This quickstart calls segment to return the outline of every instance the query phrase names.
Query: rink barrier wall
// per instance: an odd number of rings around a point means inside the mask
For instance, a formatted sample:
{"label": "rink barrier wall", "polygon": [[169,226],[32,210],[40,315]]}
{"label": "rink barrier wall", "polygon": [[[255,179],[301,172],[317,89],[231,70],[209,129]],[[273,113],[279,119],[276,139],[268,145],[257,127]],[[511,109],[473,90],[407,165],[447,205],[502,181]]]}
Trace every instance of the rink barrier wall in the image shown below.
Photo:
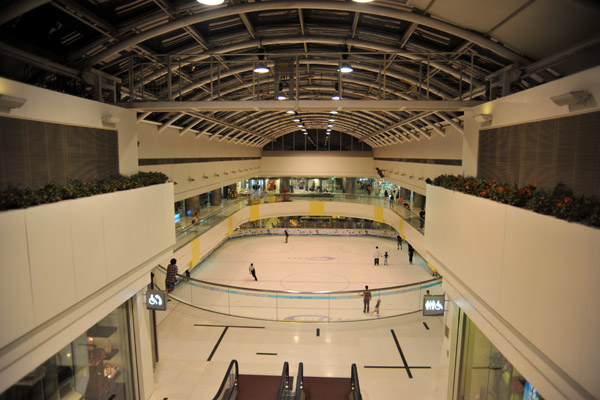
{"label": "rink barrier wall", "polygon": [[[365,315],[362,311],[363,303],[362,290],[331,292],[309,292],[264,290],[231,286],[202,281],[180,275],[178,283],[171,295],[174,299],[197,308],[226,315],[254,319],[282,321],[323,322],[347,322],[398,316],[422,311],[423,297],[428,289],[432,295],[443,294],[441,278],[393,287],[372,289],[371,311],[375,306],[375,299],[384,298],[382,309],[379,314],[370,313]],[[167,272],[164,267],[160,266],[154,270],[159,282],[163,282]]]}

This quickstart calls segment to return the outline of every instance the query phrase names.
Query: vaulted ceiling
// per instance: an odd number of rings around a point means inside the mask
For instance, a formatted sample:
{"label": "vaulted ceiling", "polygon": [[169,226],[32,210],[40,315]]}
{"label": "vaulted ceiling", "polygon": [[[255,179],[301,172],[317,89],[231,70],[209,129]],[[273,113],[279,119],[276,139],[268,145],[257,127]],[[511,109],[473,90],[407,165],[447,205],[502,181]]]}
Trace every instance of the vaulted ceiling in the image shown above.
{"label": "vaulted ceiling", "polygon": [[[460,130],[462,111],[480,102],[508,95],[600,64],[600,4],[592,0],[380,0],[367,3],[338,0],[305,1],[227,0],[220,6],[205,6],[194,0],[0,0],[0,75],[56,90],[123,105],[138,110],[138,120],[159,124],[161,131],[170,126],[179,128],[182,135],[206,136],[215,140],[261,147],[285,135],[305,129],[308,134],[330,130],[354,136],[374,148],[442,136],[447,125]],[[339,72],[341,63],[351,63],[352,73]],[[269,70],[261,75],[253,69],[263,63]]]}

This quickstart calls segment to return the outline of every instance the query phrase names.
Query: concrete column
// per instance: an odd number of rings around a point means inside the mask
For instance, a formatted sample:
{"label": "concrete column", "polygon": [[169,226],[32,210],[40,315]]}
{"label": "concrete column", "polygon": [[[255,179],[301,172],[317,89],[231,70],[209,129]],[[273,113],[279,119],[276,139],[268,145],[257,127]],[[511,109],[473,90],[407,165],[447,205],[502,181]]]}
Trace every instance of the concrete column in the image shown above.
{"label": "concrete column", "polygon": [[284,193],[284,192],[286,189],[289,194],[291,191],[291,189],[290,178],[281,178],[280,181],[280,193]]}
{"label": "concrete column", "polygon": [[403,199],[403,203],[410,203],[410,201],[411,191],[407,189],[403,188],[401,190],[401,196]]}
{"label": "concrete column", "polygon": [[217,189],[216,189],[210,192],[210,202],[211,206],[217,206],[221,204],[221,188]]}
{"label": "concrete column", "polygon": [[200,198],[199,196],[195,196],[190,198],[185,199],[185,209],[186,211],[191,210],[191,211],[190,215],[193,216],[195,212],[198,212],[200,208]]}
{"label": "concrete column", "polygon": [[345,181],[344,193],[349,194],[356,194],[356,179],[354,178],[345,178],[344,177]]}
{"label": "concrete column", "polygon": [[416,210],[420,210],[421,208],[425,208],[426,197],[420,194],[415,192],[413,198],[413,208]]}

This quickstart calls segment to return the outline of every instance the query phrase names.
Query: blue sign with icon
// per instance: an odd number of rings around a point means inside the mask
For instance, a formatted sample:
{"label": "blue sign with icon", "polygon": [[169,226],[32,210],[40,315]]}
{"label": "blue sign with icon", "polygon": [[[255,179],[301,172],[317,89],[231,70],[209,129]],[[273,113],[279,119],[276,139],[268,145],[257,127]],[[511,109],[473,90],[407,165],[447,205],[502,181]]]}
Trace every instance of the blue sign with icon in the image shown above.
{"label": "blue sign with icon", "polygon": [[146,299],[147,309],[158,310],[167,310],[167,297],[166,292],[157,290],[148,290],[146,294]]}

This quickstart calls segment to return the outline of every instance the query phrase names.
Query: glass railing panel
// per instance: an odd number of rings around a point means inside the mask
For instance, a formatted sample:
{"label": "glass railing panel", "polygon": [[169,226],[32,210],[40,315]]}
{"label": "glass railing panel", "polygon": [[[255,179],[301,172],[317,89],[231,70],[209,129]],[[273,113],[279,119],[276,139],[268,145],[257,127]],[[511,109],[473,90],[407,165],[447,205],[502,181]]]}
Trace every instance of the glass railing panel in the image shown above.
{"label": "glass railing panel", "polygon": [[[257,290],[225,286],[181,277],[175,289],[171,294],[176,299],[206,310],[240,317],[273,320],[324,322],[359,320],[400,315],[419,311],[422,306],[423,297],[428,289],[431,295],[444,294],[441,285],[441,279],[437,279],[405,286],[371,290],[372,296],[369,313],[363,313],[363,291],[314,293],[308,292],[290,292]],[[156,283],[164,281],[165,268],[159,267],[155,269]],[[379,313],[375,312],[378,299],[381,299]]]}
{"label": "glass railing panel", "polygon": [[281,293],[280,291],[277,295],[277,314],[276,319],[281,320],[306,321],[329,321],[329,294],[307,293]]}
{"label": "glass railing panel", "polygon": [[189,282],[191,289],[191,295],[192,299],[191,304],[206,310],[226,314],[230,314],[230,303],[229,288],[204,282],[193,280]]}
{"label": "glass railing panel", "polygon": [[[424,220],[417,215],[404,208],[402,204],[381,198],[373,196],[342,194],[302,194],[276,195],[271,194],[260,197],[256,197],[249,199],[241,199],[220,209],[213,212],[209,215],[204,217],[197,223],[183,229],[176,234],[176,248],[180,248],[202,234],[242,208],[252,204],[273,203],[282,201],[289,199],[288,201],[334,201],[355,203],[372,205],[391,209],[409,224],[422,233],[424,232]],[[307,223],[305,227],[312,228],[314,224]]]}
{"label": "glass railing panel", "polygon": [[273,320],[277,319],[277,293],[273,292],[264,292],[251,290],[247,290],[239,288],[233,288],[229,290],[230,296],[230,315],[252,318]]}

